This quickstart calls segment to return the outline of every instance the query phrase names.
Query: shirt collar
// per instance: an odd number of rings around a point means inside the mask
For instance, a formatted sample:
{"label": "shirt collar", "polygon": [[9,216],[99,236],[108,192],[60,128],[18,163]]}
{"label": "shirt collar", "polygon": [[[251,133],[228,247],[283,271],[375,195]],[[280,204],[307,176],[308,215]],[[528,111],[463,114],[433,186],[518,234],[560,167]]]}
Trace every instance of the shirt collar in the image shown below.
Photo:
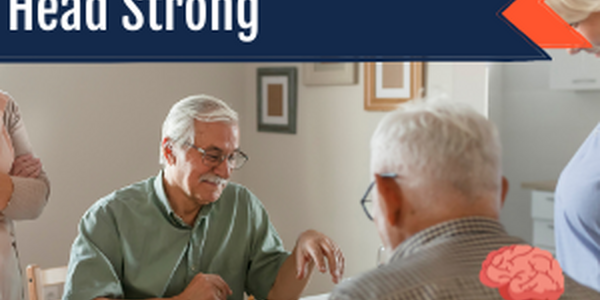
{"label": "shirt collar", "polygon": [[394,251],[390,261],[393,261],[404,258],[420,250],[426,246],[449,238],[458,235],[474,233],[507,234],[502,225],[496,220],[485,217],[475,216],[473,217],[468,217],[447,221],[430,227],[417,233],[400,244]]}
{"label": "shirt collar", "polygon": [[174,214],[173,213],[173,211],[171,207],[165,192],[164,187],[163,178],[164,174],[162,170],[161,170],[157,176],[155,177],[154,184],[154,189],[159,201],[160,206],[161,204],[161,209],[164,209],[168,215]]}
{"label": "shirt collar", "polygon": [[[158,203],[159,207],[165,214],[170,223],[177,227],[190,228],[190,226],[183,221],[173,210],[169,202],[164,188],[164,183],[163,181],[164,173],[162,169],[155,178],[154,183],[154,187],[156,195],[158,199]],[[211,211],[214,204],[213,202],[202,207],[195,220],[194,227],[198,226],[202,219],[206,218]]]}

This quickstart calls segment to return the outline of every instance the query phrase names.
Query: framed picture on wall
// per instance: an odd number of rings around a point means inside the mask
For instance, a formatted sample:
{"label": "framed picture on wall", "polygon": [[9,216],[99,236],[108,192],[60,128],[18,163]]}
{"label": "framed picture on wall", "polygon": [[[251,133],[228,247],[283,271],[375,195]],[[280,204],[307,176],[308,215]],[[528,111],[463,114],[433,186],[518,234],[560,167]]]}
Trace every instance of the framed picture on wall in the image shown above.
{"label": "framed picture on wall", "polygon": [[297,69],[294,67],[280,67],[276,68],[257,68],[257,109],[258,131],[295,134],[296,133],[297,83]]}
{"label": "framed picture on wall", "polygon": [[303,66],[304,80],[304,84],[308,86],[313,85],[349,85],[357,83],[357,63],[320,62],[318,63],[305,63]]}
{"label": "framed picture on wall", "polygon": [[424,63],[418,62],[373,62],[364,64],[364,87],[365,93],[364,104],[365,110],[378,111],[387,111],[396,109],[399,105],[412,99],[419,98],[424,96]]}

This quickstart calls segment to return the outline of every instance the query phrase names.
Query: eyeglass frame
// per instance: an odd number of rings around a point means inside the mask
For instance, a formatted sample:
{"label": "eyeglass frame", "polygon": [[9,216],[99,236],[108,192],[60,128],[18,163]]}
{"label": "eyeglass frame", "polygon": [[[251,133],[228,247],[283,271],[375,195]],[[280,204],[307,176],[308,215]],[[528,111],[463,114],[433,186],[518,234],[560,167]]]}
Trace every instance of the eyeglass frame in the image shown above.
{"label": "eyeglass frame", "polygon": [[[184,145],[194,149],[199,152],[202,156],[202,160],[203,164],[209,167],[214,167],[212,168],[219,166],[223,161],[227,160],[227,165],[230,169],[234,170],[238,170],[242,168],[245,163],[249,160],[249,158],[245,153],[238,149],[234,150],[231,154],[227,156],[223,154],[219,157],[218,162],[216,162],[213,166],[212,164],[208,164],[205,162],[206,150],[193,144],[190,142],[185,142]],[[231,157],[236,152],[240,154],[241,154],[244,159],[244,161],[241,165],[241,166],[236,168],[232,167],[230,163],[229,162],[229,157]]]}
{"label": "eyeglass frame", "polygon": [[[367,201],[368,202],[372,202],[372,199],[367,199],[376,182],[377,181],[373,180],[368,187],[364,195],[361,199],[360,203],[365,213],[369,219],[369,220],[374,221],[373,217],[369,212],[366,206]],[[399,176],[395,173],[382,173],[377,175],[384,178],[395,178]]]}

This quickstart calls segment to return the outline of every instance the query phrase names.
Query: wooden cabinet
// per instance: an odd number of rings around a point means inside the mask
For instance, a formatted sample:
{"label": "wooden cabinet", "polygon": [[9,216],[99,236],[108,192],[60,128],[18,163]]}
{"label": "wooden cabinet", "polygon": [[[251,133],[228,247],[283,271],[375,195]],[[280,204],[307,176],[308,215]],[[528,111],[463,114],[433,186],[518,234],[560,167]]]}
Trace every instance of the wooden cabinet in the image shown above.
{"label": "wooden cabinet", "polygon": [[548,52],[552,58],[550,78],[550,88],[558,90],[600,90],[600,60],[594,55],[582,52],[575,55],[569,55],[565,49],[552,49]]}

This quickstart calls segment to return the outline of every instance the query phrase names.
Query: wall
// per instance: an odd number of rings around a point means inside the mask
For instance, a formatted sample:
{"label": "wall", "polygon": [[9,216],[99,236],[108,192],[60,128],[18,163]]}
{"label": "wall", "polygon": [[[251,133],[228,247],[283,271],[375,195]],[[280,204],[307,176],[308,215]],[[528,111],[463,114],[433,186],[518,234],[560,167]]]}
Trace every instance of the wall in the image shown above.
{"label": "wall", "polygon": [[[243,170],[243,181],[263,202],[270,213],[271,219],[289,249],[293,246],[297,237],[302,231],[311,228],[321,231],[333,238],[344,251],[346,259],[346,278],[375,267],[377,250],[381,244],[373,223],[367,219],[359,202],[372,179],[369,169],[369,139],[384,112],[368,112],[363,109],[363,81],[361,69],[359,85],[308,87],[302,84],[302,64],[262,64],[246,66],[245,103],[245,120],[242,127],[242,146],[245,152],[250,154],[250,160]],[[256,131],[256,67],[283,66],[298,66],[299,75],[297,135],[292,135],[260,132]],[[487,64],[465,64],[431,63],[427,71],[427,89],[436,93],[446,93],[450,98],[471,104],[482,113],[487,114]],[[328,292],[334,287],[328,275],[317,274],[311,281],[304,295]]]}
{"label": "wall", "polygon": [[0,76],[1,88],[9,92],[19,103],[36,154],[41,158],[51,181],[51,198],[39,220],[17,222],[19,254],[23,266],[34,262],[45,268],[68,263],[69,250],[77,231],[77,224],[84,211],[95,201],[115,189],[156,174],[159,169],[158,160],[158,149],[161,125],[171,105],[176,101],[190,94],[206,93],[217,95],[229,101],[235,109],[241,109],[242,91],[231,86],[243,81],[242,66],[235,64],[79,64],[59,65],[12,64],[0,66]]}
{"label": "wall", "polygon": [[501,66],[500,76],[491,82],[497,87],[490,89],[498,91],[498,85],[502,86],[501,92],[491,93],[490,106],[500,113],[492,115],[492,120],[499,123],[504,157],[503,165],[505,176],[509,179],[511,187],[500,219],[511,234],[519,236],[528,241],[532,241],[532,232],[530,191],[519,187],[525,181],[556,180],[564,167],[583,141],[599,121],[600,103],[600,92],[583,92],[550,90],[549,86],[551,62],[506,63]]}
{"label": "wall", "polygon": [[504,98],[504,68],[502,63],[489,63],[489,79],[488,83],[489,89],[489,97],[488,106],[489,118],[496,126],[501,135],[502,134],[503,120],[503,112],[502,105]]}

